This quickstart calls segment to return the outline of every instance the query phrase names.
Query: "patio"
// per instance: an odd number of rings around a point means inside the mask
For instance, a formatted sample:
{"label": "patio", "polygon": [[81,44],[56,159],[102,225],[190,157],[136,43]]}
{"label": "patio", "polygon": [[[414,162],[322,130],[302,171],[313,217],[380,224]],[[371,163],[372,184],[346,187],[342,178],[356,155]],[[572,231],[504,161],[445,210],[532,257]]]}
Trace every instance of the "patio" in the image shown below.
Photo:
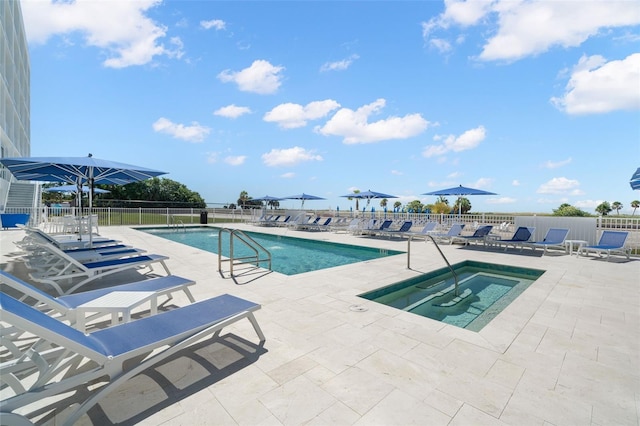
{"label": "patio", "polygon": [[[152,253],[170,256],[167,263],[172,273],[196,280],[192,290],[197,301],[227,292],[263,305],[255,315],[267,338],[263,348],[250,341],[253,335],[248,324],[235,323],[213,344],[201,345],[129,381],[82,418],[85,424],[129,423],[155,425],[163,424],[296,425],[304,424],[375,425],[427,424],[432,425],[512,425],[639,424],[640,383],[640,285],[640,261],[617,258],[612,262],[559,254],[536,256],[445,246],[440,247],[451,263],[472,260],[542,269],[548,271],[478,334],[358,298],[358,294],[444,266],[432,243],[414,242],[411,246],[411,271],[405,254],[291,277],[273,273],[239,285],[217,273],[217,256],[125,227],[107,227],[101,233]],[[276,228],[259,228],[264,232],[406,251],[407,240],[358,238],[344,233],[308,233]],[[22,230],[2,231],[0,264],[2,269],[28,279],[12,242],[22,238]],[[172,302],[180,306],[189,302],[180,293]],[[234,224],[236,228],[256,230],[252,225]]]}

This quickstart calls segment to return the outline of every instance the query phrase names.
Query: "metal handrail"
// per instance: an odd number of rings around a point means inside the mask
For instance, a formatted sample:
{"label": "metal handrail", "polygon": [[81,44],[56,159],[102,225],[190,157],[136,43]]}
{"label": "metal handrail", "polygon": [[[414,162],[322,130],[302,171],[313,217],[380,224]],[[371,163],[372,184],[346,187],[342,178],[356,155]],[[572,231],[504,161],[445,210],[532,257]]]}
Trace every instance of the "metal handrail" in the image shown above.
{"label": "metal handrail", "polygon": [[[237,229],[220,228],[218,235],[218,271],[222,273],[222,262],[226,261],[230,262],[230,276],[234,277],[234,265],[236,260],[240,261],[251,260],[253,261],[245,263],[254,263],[256,267],[259,267],[261,262],[268,262],[268,270],[272,271],[272,257],[270,252],[260,244],[241,230]],[[249,249],[253,251],[254,255],[250,256],[236,257],[234,253],[234,238],[237,239],[246,245]],[[229,259],[222,259],[222,235],[224,232],[229,233]],[[260,250],[267,254],[267,259],[260,259]]]}
{"label": "metal handrail", "polygon": [[[436,247],[443,259],[446,263],[454,278],[454,286],[455,284],[454,290],[455,296],[459,296],[459,282],[458,277],[455,271],[440,248],[436,241],[432,235],[425,234],[424,236],[430,238]],[[407,268],[410,269],[410,249],[412,237],[408,237],[407,260]]]}

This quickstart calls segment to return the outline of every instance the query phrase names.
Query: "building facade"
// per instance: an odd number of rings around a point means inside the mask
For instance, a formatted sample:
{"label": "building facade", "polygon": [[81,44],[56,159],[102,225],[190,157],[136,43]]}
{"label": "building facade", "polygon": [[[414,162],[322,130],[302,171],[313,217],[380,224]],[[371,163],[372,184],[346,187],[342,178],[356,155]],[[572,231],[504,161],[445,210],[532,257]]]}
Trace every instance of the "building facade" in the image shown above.
{"label": "building facade", "polygon": [[[30,142],[30,63],[28,47],[21,8],[19,0],[0,0],[0,157],[27,157],[31,155]],[[9,171],[0,165],[0,213],[5,210],[11,183],[14,178]]]}

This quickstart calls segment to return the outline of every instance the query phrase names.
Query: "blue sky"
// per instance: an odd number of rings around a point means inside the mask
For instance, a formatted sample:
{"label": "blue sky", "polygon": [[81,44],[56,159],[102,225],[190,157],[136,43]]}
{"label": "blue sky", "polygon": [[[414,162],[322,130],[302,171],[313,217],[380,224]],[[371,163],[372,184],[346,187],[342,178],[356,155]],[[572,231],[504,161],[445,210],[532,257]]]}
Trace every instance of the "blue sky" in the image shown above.
{"label": "blue sky", "polygon": [[[306,208],[348,208],[355,204],[340,196],[359,188],[396,195],[403,204],[417,199],[430,204],[437,198],[420,194],[461,184],[493,192],[499,195],[469,197],[473,212],[550,212],[565,202],[591,213],[603,201],[624,203],[622,212],[631,213],[630,201],[640,199],[640,192],[631,190],[628,181],[640,163],[640,9],[635,1],[281,1],[67,1],[21,0],[31,59],[31,156],[93,156],[166,171],[165,177],[181,182],[213,204],[235,202],[242,190],[254,198],[308,193],[327,199],[305,203]],[[283,207],[299,207],[299,201],[281,201]]]}

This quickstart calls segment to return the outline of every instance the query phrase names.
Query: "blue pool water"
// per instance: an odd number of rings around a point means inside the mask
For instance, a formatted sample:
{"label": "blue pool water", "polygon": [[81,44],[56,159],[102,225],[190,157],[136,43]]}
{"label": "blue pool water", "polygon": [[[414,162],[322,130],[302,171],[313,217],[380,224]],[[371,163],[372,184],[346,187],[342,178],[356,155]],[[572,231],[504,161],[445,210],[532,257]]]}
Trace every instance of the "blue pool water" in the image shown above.
{"label": "blue pool water", "polygon": [[455,294],[455,281],[449,269],[444,268],[368,292],[359,296],[367,299],[449,324],[475,331],[479,331],[504,309],[545,271],[534,269],[513,267],[473,261],[466,261],[452,265],[458,277],[459,285],[459,295]]}
{"label": "blue pool water", "polygon": [[[380,258],[404,253],[400,251],[380,249],[283,236],[252,232],[244,232],[270,252],[272,256],[272,270],[287,275],[293,275],[343,265]],[[218,248],[219,228],[211,227],[196,227],[178,231],[173,229],[161,228],[142,228],[138,230],[217,254]],[[253,253],[241,244],[234,244],[234,257],[249,256]],[[223,231],[222,256],[229,257],[229,234]]]}

